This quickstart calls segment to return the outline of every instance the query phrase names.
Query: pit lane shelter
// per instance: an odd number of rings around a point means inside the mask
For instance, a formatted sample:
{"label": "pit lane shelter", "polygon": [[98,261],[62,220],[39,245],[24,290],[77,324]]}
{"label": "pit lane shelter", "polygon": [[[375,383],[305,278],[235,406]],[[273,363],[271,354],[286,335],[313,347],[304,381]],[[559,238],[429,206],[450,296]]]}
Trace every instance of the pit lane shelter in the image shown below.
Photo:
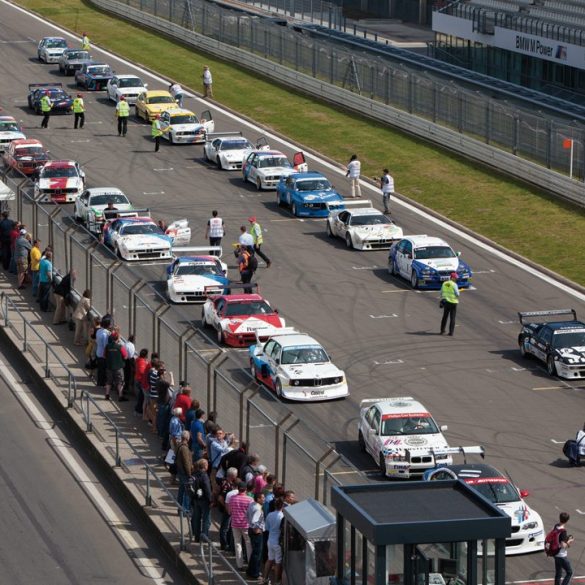
{"label": "pit lane shelter", "polygon": [[332,487],[331,502],[336,511],[336,585],[473,585],[482,584],[505,585],[505,539],[511,535],[511,520],[508,516],[460,480],[374,484]]}

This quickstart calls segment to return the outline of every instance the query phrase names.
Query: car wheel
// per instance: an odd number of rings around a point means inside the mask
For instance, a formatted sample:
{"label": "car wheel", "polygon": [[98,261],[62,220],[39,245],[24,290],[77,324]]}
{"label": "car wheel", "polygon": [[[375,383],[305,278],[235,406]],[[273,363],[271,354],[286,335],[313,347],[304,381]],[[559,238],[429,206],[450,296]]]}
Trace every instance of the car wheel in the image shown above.
{"label": "car wheel", "polygon": [[276,202],[278,207],[282,207],[283,203],[281,199],[280,194],[277,190],[276,192]]}
{"label": "car wheel", "polygon": [[208,154],[207,150],[204,147],[204,157],[206,161],[211,162],[211,161]]}
{"label": "car wheel", "polygon": [[394,276],[398,276],[399,274],[398,267],[397,267],[395,259],[392,259],[390,263],[390,273]]}
{"label": "car wheel", "polygon": [[218,156],[217,163],[219,170],[224,170],[223,164],[221,160]]}
{"label": "car wheel", "polygon": [[204,328],[208,328],[209,326],[209,324],[206,319],[205,312],[203,309],[202,312],[201,319],[202,323],[202,327]]}
{"label": "car wheel", "polygon": [[352,239],[350,233],[346,234],[346,238],[345,239],[347,248],[351,249],[353,248],[353,244]]}
{"label": "car wheel", "polygon": [[282,384],[280,380],[278,379],[277,378],[275,385],[275,390],[277,397],[282,398],[283,398],[282,391]]}
{"label": "car wheel", "polygon": [[379,455],[379,467],[383,477],[387,476],[386,475],[386,471],[385,458],[382,452]]}
{"label": "car wheel", "polygon": [[256,182],[256,187],[258,191],[261,191],[262,187],[261,179],[259,177]]}
{"label": "car wheel", "polygon": [[334,235],[332,231],[331,226],[329,222],[327,222],[327,228],[326,226],[327,236],[333,239]]}
{"label": "car wheel", "polygon": [[250,371],[253,378],[253,379],[257,381],[257,373],[255,363],[253,359],[251,357],[250,362]]}
{"label": "car wheel", "polygon": [[519,348],[521,356],[525,358],[528,357],[528,353],[526,351],[524,343],[524,340],[519,340]]}
{"label": "car wheel", "polygon": [[366,452],[366,448],[365,441],[363,435],[361,431],[360,430],[358,436],[358,440],[360,451],[361,451],[365,453]]}
{"label": "car wheel", "polygon": [[417,276],[416,271],[413,270],[411,274],[410,282],[413,289],[417,289],[418,287],[418,280]]}
{"label": "car wheel", "polygon": [[552,355],[549,355],[547,359],[547,371],[550,376],[556,376],[557,374],[556,365],[554,359]]}
{"label": "car wheel", "polygon": [[297,206],[295,202],[293,202],[291,208],[292,213],[296,218],[298,215],[298,211]]}
{"label": "car wheel", "polygon": [[169,132],[169,142],[172,146],[174,143],[174,141],[173,136],[171,132]]}
{"label": "car wheel", "polygon": [[115,251],[116,255],[119,259],[123,259],[119,249],[117,245],[115,248]]}

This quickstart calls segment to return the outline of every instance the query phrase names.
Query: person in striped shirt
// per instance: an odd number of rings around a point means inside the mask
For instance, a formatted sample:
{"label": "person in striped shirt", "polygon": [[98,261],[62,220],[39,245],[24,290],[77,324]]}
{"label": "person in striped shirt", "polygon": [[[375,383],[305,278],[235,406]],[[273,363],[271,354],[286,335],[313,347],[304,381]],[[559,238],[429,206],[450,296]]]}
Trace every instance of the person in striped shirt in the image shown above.
{"label": "person in striped shirt", "polygon": [[247,515],[248,508],[253,503],[253,499],[246,494],[247,485],[243,481],[238,484],[238,493],[231,498],[227,504],[228,510],[231,516],[231,525],[234,542],[236,558],[236,567],[239,569],[243,568],[243,561],[242,538],[246,546],[247,558],[250,559],[252,552],[251,542],[248,533],[249,525]]}

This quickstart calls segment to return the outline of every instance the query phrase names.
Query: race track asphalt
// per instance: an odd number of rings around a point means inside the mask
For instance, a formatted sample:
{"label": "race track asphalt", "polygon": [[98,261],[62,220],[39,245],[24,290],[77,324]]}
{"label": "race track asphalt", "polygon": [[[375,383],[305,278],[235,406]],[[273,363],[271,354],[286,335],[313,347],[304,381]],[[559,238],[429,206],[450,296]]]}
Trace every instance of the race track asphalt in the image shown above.
{"label": "race track asphalt", "polygon": [[[514,263],[457,231],[440,224],[395,200],[392,207],[395,218],[406,234],[423,233],[444,237],[463,256],[475,273],[473,289],[462,293],[455,337],[439,337],[438,293],[412,291],[408,284],[387,274],[387,252],[351,252],[341,240],[334,242],[326,238],[324,220],[297,220],[276,205],[274,192],[257,192],[251,184],[244,185],[238,172],[222,172],[204,161],[201,146],[172,146],[163,142],[160,153],[154,154],[148,126],[131,118],[128,137],[118,138],[114,125],[114,107],[100,94],[85,92],[87,128],[74,132],[72,116],[52,117],[49,130],[40,130],[40,119],[26,108],[27,85],[34,82],[61,81],[74,93],[73,79],[59,76],[58,67],[37,62],[35,40],[55,32],[52,27],[0,2],[0,106],[23,121],[28,136],[42,139],[54,158],[76,158],[87,172],[88,186],[114,185],[124,190],[136,205],[152,208],[154,217],[170,220],[188,217],[193,231],[192,245],[204,245],[205,225],[212,209],[218,209],[228,227],[224,259],[233,264],[228,248],[249,215],[256,215],[265,230],[265,250],[274,261],[271,269],[259,268],[258,277],[262,292],[292,325],[317,337],[348,376],[352,396],[342,402],[287,405],[290,410],[373,479],[377,479],[376,463],[358,451],[356,429],[360,400],[375,397],[412,395],[424,402],[439,423],[449,425],[446,435],[451,445],[484,445],[487,461],[509,474],[520,487],[532,492],[528,500],[549,526],[563,509],[572,514],[576,543],[571,552],[576,560],[584,549],[585,537],[582,520],[585,515],[583,469],[569,469],[561,460],[560,445],[584,423],[583,392],[585,384],[550,378],[537,362],[520,358],[517,346],[517,311],[574,307],[582,317],[585,313],[584,296],[555,285],[531,268]],[[511,559],[508,564],[508,580],[549,579],[553,565],[540,554]],[[217,131],[242,130],[251,141],[263,134],[211,104]],[[340,171],[308,156],[310,169],[323,171],[345,196],[349,187]],[[128,269],[164,292],[161,280],[164,266],[133,266]],[[173,307],[168,313],[170,321],[199,323],[201,310],[199,306]],[[133,67],[94,51],[98,58],[110,62],[118,73],[135,72]],[[202,99],[188,98],[185,106],[199,113],[208,107]],[[269,143],[290,155],[296,150],[272,137]],[[160,81],[141,73],[152,89],[167,87]],[[235,363],[246,364],[245,352],[232,352]],[[381,207],[377,190],[363,190]],[[356,152],[366,154],[368,145],[355,145]],[[576,576],[585,571],[576,566]],[[476,212],[482,213],[480,200]]]}

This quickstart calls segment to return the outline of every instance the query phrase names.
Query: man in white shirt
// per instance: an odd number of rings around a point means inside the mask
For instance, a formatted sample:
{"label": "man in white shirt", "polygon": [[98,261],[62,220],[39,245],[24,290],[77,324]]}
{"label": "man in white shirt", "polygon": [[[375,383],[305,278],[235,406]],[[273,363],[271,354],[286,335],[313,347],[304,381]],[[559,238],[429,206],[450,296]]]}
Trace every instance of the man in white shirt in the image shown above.
{"label": "man in white shirt", "polygon": [[346,176],[349,177],[351,184],[351,194],[352,198],[355,198],[357,192],[357,197],[361,197],[361,189],[359,180],[361,172],[361,163],[358,159],[356,154],[353,154],[347,166]]}
{"label": "man in white shirt", "polygon": [[584,425],[582,430],[579,430],[576,436],[576,440],[579,451],[579,455],[585,457],[585,425]]}
{"label": "man in white shirt", "polygon": [[218,216],[218,211],[213,209],[212,213],[212,217],[208,220],[206,229],[206,233],[205,237],[209,239],[210,246],[221,246],[221,242],[223,237],[225,233],[225,226],[222,218]]}
{"label": "man in white shirt", "polygon": [[208,66],[204,66],[202,78],[203,82],[204,96],[206,98],[213,98],[212,85],[212,75],[210,70]]}
{"label": "man in white shirt", "polygon": [[183,89],[179,83],[175,82],[169,85],[169,92],[176,101],[179,107],[183,109],[183,103],[184,93]]}
{"label": "man in white shirt", "polygon": [[390,213],[389,206],[391,196],[394,192],[394,179],[389,173],[388,169],[383,169],[383,175],[380,180],[380,188],[381,188],[384,211],[385,215]]}

